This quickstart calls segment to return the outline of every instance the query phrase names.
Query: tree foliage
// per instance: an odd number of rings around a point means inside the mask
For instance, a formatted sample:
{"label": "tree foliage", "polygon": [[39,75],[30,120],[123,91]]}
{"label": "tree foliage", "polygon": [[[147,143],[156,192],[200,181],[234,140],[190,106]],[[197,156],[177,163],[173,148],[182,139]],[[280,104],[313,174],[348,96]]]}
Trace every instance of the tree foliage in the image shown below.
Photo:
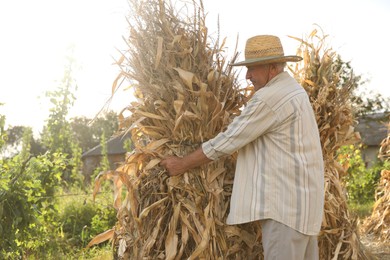
{"label": "tree foliage", "polygon": [[[23,136],[26,131],[32,131],[32,127],[22,126],[18,126],[20,125],[16,126],[9,127],[5,130],[7,137],[7,139],[4,145],[0,151],[4,153],[7,157],[11,157],[20,152],[22,145],[23,140]],[[36,155],[36,156],[44,153],[45,151],[43,145],[39,139],[35,139],[34,136],[31,136],[30,143],[30,150],[31,154]]]}
{"label": "tree foliage", "polygon": [[358,116],[362,116],[366,114],[381,112],[390,112],[390,98],[386,97],[379,93],[375,93],[374,91],[366,89],[362,89],[360,93],[356,94],[353,98],[353,102],[356,106],[355,111]]}
{"label": "tree foliage", "polygon": [[81,148],[83,152],[84,152],[92,148],[101,143],[102,134],[104,133],[105,138],[107,139],[113,135],[117,131],[118,127],[118,118],[117,114],[113,111],[109,111],[97,117],[93,120],[83,116],[79,117],[72,118],[70,123],[74,138],[78,141]]}
{"label": "tree foliage", "polygon": [[364,79],[362,75],[358,75],[355,73],[350,61],[346,61],[342,59],[338,54],[333,64],[335,68],[334,70],[338,72],[339,78],[340,76],[339,87],[344,88],[348,88],[352,94],[350,97],[351,102],[353,105],[353,111],[356,116],[361,116],[365,114],[370,113],[383,112],[390,111],[390,98],[384,96],[380,93],[376,92],[369,87],[373,88],[368,84],[370,83],[368,79]]}
{"label": "tree foliage", "polygon": [[71,154],[71,141],[72,143],[71,127],[67,117],[70,109],[73,105],[75,100],[74,91],[78,88],[72,76],[72,72],[74,65],[73,59],[69,59],[69,64],[66,66],[63,78],[56,90],[47,92],[46,94],[53,106],[50,109],[50,114],[43,131],[42,138],[43,143],[51,152],[60,152],[64,154]]}

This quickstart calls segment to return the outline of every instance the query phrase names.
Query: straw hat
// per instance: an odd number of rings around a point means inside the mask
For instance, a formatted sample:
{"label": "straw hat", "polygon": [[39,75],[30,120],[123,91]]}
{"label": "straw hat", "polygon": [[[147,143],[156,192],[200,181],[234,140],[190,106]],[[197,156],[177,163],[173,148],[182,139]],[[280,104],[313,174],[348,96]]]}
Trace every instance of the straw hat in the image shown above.
{"label": "straw hat", "polygon": [[232,66],[250,66],[254,65],[271,63],[280,62],[297,62],[303,59],[302,57],[296,56],[285,56],[281,42],[279,38],[275,36],[269,35],[259,35],[248,39],[246,43],[245,52],[245,60],[237,63],[229,64]]}

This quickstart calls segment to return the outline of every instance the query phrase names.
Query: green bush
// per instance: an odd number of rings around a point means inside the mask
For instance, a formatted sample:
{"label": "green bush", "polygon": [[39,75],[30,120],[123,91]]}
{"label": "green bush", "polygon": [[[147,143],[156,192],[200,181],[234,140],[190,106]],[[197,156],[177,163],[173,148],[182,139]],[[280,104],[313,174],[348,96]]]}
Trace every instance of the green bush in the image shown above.
{"label": "green bush", "polygon": [[[99,254],[99,248],[106,250],[105,245],[86,251],[82,250],[91,239],[98,234],[113,227],[116,221],[116,212],[112,206],[112,197],[110,193],[99,194],[96,203],[92,202],[92,194],[84,195],[82,189],[72,190],[72,193],[83,194],[78,196],[58,195],[62,190],[60,186],[62,171],[66,164],[66,159],[60,154],[47,154],[33,158],[27,153],[22,153],[10,159],[0,159],[0,231],[1,235],[0,244],[0,259],[80,259],[80,254],[85,257]],[[87,188],[92,191],[91,187]]]}
{"label": "green bush", "polygon": [[24,133],[23,140],[23,148],[19,154],[11,158],[0,159],[0,230],[2,237],[0,240],[0,258],[10,259],[23,258],[27,258],[30,256],[37,256],[48,253],[52,247],[47,246],[57,239],[56,234],[57,227],[58,229],[56,200],[54,194],[60,182],[60,177],[66,166],[66,160],[62,154],[58,153],[49,154],[49,153],[35,157],[30,154],[29,140],[31,139],[32,133],[30,128]]}
{"label": "green bush", "polygon": [[383,162],[378,161],[374,166],[367,169],[361,155],[361,146],[349,145],[351,146],[344,146],[338,151],[338,155],[339,161],[342,165],[348,165],[347,175],[343,178],[347,192],[348,199],[350,203],[355,204],[363,204],[373,202],[375,197],[375,190],[380,177],[380,172],[383,167]]}
{"label": "green bush", "polygon": [[77,196],[69,199],[62,204],[63,210],[60,216],[60,220],[64,237],[72,246],[85,247],[93,237],[113,227],[116,222],[116,211],[112,206],[112,197],[110,200],[109,196],[103,196],[100,193],[102,198],[98,198],[96,202],[91,201],[91,195],[83,196]]}

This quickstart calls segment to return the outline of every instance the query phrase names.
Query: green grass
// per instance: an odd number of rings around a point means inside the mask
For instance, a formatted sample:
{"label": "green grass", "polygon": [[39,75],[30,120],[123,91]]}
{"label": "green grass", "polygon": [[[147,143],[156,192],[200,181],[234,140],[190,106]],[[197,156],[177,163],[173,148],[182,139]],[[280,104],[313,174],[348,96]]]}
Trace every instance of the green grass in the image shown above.
{"label": "green grass", "polygon": [[116,212],[113,208],[113,196],[111,191],[106,190],[97,195],[96,199],[94,202],[91,194],[93,187],[87,188],[88,194],[80,189],[75,188],[58,196],[60,197],[57,204],[59,211],[58,219],[61,223],[61,238],[59,244],[63,252],[57,252],[57,256],[48,255],[46,259],[62,259],[93,260],[109,260],[113,259],[113,253],[110,241],[103,242],[88,249],[85,248],[94,236],[107,230],[113,227],[116,221]]}
{"label": "green grass", "polygon": [[357,203],[351,203],[351,201],[348,205],[349,209],[350,210],[352,214],[356,215],[359,219],[363,219],[371,215],[374,203],[374,201],[369,201],[371,202],[361,203],[363,204]]}

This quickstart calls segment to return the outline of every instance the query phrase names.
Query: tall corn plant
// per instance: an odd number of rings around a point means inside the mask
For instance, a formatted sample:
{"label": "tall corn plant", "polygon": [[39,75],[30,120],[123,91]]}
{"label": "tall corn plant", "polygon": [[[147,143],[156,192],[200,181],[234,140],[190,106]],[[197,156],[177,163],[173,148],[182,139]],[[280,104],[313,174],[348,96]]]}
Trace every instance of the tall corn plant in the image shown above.
{"label": "tall corn plant", "polygon": [[353,109],[350,101],[353,96],[353,91],[356,87],[356,79],[353,73],[345,74],[337,53],[327,46],[327,36],[315,29],[305,40],[294,37],[300,44],[297,54],[303,57],[303,61],[291,68],[296,78],[308,93],[315,113],[321,140],[325,170],[325,197],[324,214],[321,231],[319,238],[320,259],[367,259],[367,255],[362,248],[358,235],[356,222],[348,211],[345,190],[340,180],[340,175],[344,174],[344,169],[339,165],[336,159],[336,152],[343,145],[353,143],[359,140],[359,135],[354,130],[354,124]]}
{"label": "tall corn plant", "polygon": [[[124,164],[115,171],[109,171],[98,176],[96,192],[103,178],[113,178],[117,188],[116,204],[118,208],[118,222],[116,227],[91,241],[91,245],[112,236],[116,255],[120,258],[129,259],[244,259],[257,258],[262,254],[259,239],[257,225],[228,226],[224,224],[227,217],[233,180],[235,160],[233,155],[188,172],[178,177],[169,177],[159,163],[162,157],[173,155],[181,156],[190,152],[199,147],[201,143],[213,137],[225,129],[234,116],[238,115],[251,91],[244,89],[240,89],[236,81],[236,76],[228,65],[224,53],[224,41],[210,39],[208,34],[202,2],[196,1],[184,5],[180,9],[162,0],[130,0],[132,14],[129,18],[130,35],[126,40],[129,47],[117,64],[123,69],[114,84],[113,91],[117,89],[118,83],[125,79],[130,81],[137,100],[124,110],[121,117],[121,128],[131,132],[132,140],[135,148]],[[126,192],[125,200],[120,203],[120,191],[123,187]],[[125,117],[126,112],[130,112],[131,116]]]}

